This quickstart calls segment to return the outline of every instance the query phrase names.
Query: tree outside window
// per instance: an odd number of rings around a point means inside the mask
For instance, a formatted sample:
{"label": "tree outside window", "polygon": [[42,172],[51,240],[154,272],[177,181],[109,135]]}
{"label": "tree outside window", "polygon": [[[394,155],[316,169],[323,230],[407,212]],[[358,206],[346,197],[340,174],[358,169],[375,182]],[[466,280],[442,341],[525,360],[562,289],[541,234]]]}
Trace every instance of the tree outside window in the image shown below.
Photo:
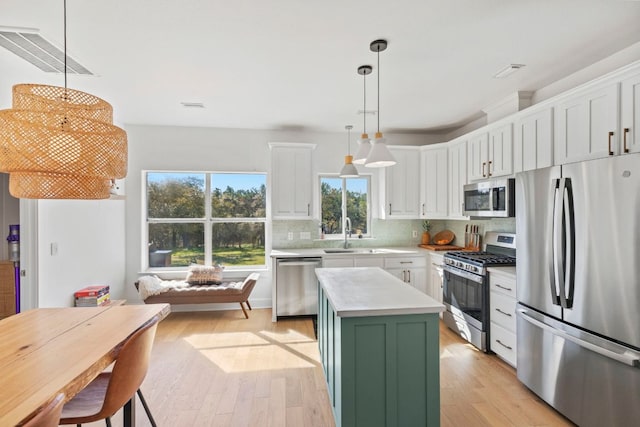
{"label": "tree outside window", "polygon": [[266,178],[265,174],[220,173],[147,172],[147,210],[149,267],[184,267],[194,263],[203,264],[222,264],[228,267],[266,267],[265,247],[266,217]]}
{"label": "tree outside window", "polygon": [[352,232],[356,234],[369,235],[369,210],[370,176],[365,176],[354,178],[343,178],[328,176],[320,176],[321,210],[322,223],[325,228],[325,235],[340,235],[344,232],[343,227],[343,219],[345,215],[350,218]]}

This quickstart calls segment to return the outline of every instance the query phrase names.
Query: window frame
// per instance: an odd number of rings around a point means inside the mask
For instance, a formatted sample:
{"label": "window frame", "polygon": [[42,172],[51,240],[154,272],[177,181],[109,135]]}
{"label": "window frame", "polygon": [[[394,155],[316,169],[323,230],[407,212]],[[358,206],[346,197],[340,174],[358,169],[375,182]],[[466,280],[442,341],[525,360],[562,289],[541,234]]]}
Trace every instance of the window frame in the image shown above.
{"label": "window frame", "polygon": [[[345,218],[347,211],[347,195],[346,182],[350,179],[361,179],[363,178],[367,180],[367,213],[366,217],[367,227],[367,232],[362,234],[363,238],[372,238],[371,223],[372,225],[372,184],[373,174],[361,174],[356,178],[341,178],[339,174],[331,173],[322,173],[318,175],[319,218],[320,224],[322,224],[323,218],[322,195],[322,182],[323,178],[340,179],[342,184],[341,189],[342,193],[341,210],[341,218]],[[344,239],[345,227],[345,221],[341,221],[341,234],[325,234],[324,238],[327,240],[339,240]],[[352,231],[355,232],[355,231],[352,226]]]}
{"label": "window frame", "polygon": [[[173,170],[142,170],[142,211],[143,241],[141,246],[142,250],[142,270],[152,272],[184,271],[188,270],[188,266],[150,267],[149,259],[149,224],[203,224],[204,232],[204,265],[211,266],[214,258],[212,237],[213,237],[213,225],[224,223],[264,223],[264,243],[265,249],[264,264],[252,265],[225,265],[225,271],[257,271],[268,270],[269,263],[267,254],[268,250],[267,246],[269,229],[268,224],[268,176],[267,172],[249,171],[195,171]],[[204,174],[204,216],[200,218],[148,218],[148,177],[149,173],[166,174]],[[228,218],[212,216],[212,179],[215,174],[260,175],[264,176],[265,194],[265,217],[232,217]]]}

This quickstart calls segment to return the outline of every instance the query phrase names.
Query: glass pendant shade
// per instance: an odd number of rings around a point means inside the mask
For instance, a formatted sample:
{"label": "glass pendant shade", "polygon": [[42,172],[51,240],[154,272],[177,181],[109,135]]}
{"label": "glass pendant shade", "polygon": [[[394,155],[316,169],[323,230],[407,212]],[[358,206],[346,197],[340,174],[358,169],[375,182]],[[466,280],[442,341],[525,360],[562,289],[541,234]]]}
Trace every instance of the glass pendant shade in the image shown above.
{"label": "glass pendant shade", "polygon": [[359,176],[359,174],[356,168],[353,163],[353,156],[349,155],[348,155],[346,156],[345,157],[345,163],[340,173],[340,177],[343,178],[355,178]]}
{"label": "glass pendant shade", "polygon": [[376,138],[372,142],[371,150],[365,162],[365,167],[374,168],[388,167],[396,164],[396,160],[388,149],[385,142],[385,138],[383,138],[382,133],[376,133]]}
{"label": "glass pendant shade", "polygon": [[366,159],[369,154],[371,148],[371,144],[367,134],[362,134],[361,138],[358,142],[358,150],[353,160],[353,164],[365,164]]}

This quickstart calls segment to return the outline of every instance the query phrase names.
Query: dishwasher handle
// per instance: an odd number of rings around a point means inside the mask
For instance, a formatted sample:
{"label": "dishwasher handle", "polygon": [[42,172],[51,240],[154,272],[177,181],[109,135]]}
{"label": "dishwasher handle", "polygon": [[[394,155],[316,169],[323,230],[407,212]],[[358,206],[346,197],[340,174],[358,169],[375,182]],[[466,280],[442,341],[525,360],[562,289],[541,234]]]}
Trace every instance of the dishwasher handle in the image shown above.
{"label": "dishwasher handle", "polygon": [[322,258],[314,258],[310,259],[296,259],[278,260],[277,263],[278,266],[286,267],[303,266],[317,266],[322,263]]}

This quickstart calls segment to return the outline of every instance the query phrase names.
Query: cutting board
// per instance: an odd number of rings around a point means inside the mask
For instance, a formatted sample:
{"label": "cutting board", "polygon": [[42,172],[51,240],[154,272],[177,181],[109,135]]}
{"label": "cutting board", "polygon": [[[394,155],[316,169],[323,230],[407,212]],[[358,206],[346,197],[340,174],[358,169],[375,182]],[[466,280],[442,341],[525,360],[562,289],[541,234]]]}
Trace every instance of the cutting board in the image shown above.
{"label": "cutting board", "polygon": [[435,245],[431,244],[425,245],[420,244],[419,247],[426,249],[437,251],[445,251],[462,250],[465,248],[453,245]]}

